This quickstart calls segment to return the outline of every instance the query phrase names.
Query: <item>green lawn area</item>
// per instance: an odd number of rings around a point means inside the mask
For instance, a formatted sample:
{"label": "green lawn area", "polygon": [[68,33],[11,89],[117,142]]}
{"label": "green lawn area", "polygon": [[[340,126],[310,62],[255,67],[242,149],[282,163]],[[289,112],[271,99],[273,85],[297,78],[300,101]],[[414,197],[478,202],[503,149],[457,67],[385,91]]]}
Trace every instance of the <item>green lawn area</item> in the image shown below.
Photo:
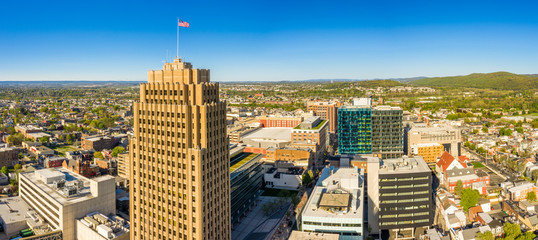
{"label": "green lawn area", "polygon": [[472,162],[473,167],[476,169],[477,168],[481,168],[485,167],[482,163],[478,162]]}
{"label": "green lawn area", "polygon": [[66,152],[71,151],[77,151],[78,149],[77,147],[70,145],[62,145],[64,146],[60,146],[53,148],[54,150],[64,155],[65,155]]}
{"label": "green lawn area", "polygon": [[262,196],[266,196],[285,197],[293,197],[297,196],[298,192],[298,191],[293,190],[275,189],[265,189],[263,193],[262,192]]}

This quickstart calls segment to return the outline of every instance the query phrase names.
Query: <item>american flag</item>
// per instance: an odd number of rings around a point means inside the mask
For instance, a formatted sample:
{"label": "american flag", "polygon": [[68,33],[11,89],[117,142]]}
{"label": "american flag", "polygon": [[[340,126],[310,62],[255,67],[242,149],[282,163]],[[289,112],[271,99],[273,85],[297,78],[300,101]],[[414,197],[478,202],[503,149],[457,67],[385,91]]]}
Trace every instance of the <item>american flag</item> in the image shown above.
{"label": "american flag", "polygon": [[189,28],[189,23],[178,19],[178,26],[183,27]]}

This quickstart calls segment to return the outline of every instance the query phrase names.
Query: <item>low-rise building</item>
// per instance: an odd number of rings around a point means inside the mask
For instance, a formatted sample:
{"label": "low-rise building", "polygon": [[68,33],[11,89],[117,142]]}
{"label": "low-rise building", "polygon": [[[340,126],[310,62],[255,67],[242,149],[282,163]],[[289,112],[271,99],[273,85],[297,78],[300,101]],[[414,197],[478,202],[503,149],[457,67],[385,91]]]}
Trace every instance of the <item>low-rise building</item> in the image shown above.
{"label": "low-rise building", "polygon": [[88,178],[95,177],[99,171],[99,167],[95,164],[92,164],[90,160],[75,159],[73,160],[65,160],[62,165],[62,167],[77,174],[79,174],[83,176]]}
{"label": "low-rise building", "polygon": [[88,179],[63,168],[48,168],[30,172],[24,172],[19,174],[20,197],[55,229],[62,230],[64,239],[76,239],[76,220],[85,216],[89,213],[97,211],[107,215],[116,213],[115,188],[115,179],[111,176],[104,176],[92,179]]}
{"label": "low-rise building", "polygon": [[17,148],[11,147],[7,147],[3,148],[0,148],[0,168],[5,167],[3,166],[10,167],[11,167],[19,163],[18,155],[19,151]]}
{"label": "low-rise building", "polygon": [[51,149],[47,147],[43,146],[36,146],[30,148],[30,153],[34,154],[36,158],[39,158],[43,156],[43,157],[52,156],[54,155],[54,150]]}
{"label": "low-rise building", "polygon": [[286,147],[282,148],[267,148],[266,153],[265,162],[269,162],[284,161],[290,162],[294,164],[294,166],[299,167],[308,168],[313,166],[314,160],[315,155],[310,148],[299,148]]}
{"label": "low-rise building", "polygon": [[292,167],[286,168],[281,167],[277,168],[278,167],[271,167],[268,171],[264,173],[265,187],[270,188],[287,189],[294,190],[298,189],[301,185],[302,181],[302,176],[304,172],[304,168],[296,168]]}
{"label": "low-rise building", "polygon": [[264,148],[266,149],[272,147],[276,148],[280,148],[288,146],[291,142],[291,134],[292,128],[273,127],[275,128],[262,128],[248,134],[244,136],[241,140],[243,143],[256,148]]}
{"label": "low-rise building", "polygon": [[61,167],[64,161],[68,159],[64,157],[54,156],[55,157],[51,157],[45,158],[44,163],[44,167],[47,168],[52,168]]}
{"label": "low-rise building", "polygon": [[93,212],[88,214],[84,217],[76,220],[76,235],[78,240],[126,240],[130,239],[129,232],[129,222],[122,218],[118,216],[114,215],[107,216],[98,212]]}
{"label": "low-rise building", "polygon": [[508,189],[508,198],[513,201],[520,201],[526,199],[527,195],[529,192],[533,192],[538,195],[538,190],[535,184],[530,182],[526,182],[513,187],[512,187]]}
{"label": "low-rise building", "polygon": [[[479,190],[480,194],[486,194],[486,186],[489,186],[490,178],[488,174],[481,170],[476,170],[472,167],[467,167],[469,168],[464,168],[460,169],[456,168],[446,171],[444,175],[444,183],[451,192],[454,192],[458,181],[461,181],[463,185],[463,188],[471,188]],[[480,182],[483,185],[479,185]]]}
{"label": "low-rise building", "polygon": [[327,233],[309,232],[299,231],[293,230],[288,239],[289,240],[337,240],[341,239],[339,234]]}
{"label": "low-rise building", "polygon": [[90,136],[82,137],[81,141],[81,145],[82,149],[86,150],[90,150],[101,151],[105,149],[113,149],[115,146],[116,142],[115,142],[113,137],[97,135],[98,136]]}
{"label": "low-rise building", "polygon": [[257,119],[262,126],[266,128],[279,127],[291,128],[296,126],[300,124],[303,120],[305,118],[301,117],[289,116],[279,116],[281,117],[273,116],[261,116],[257,117]]}
{"label": "low-rise building", "polygon": [[364,207],[364,174],[361,169],[356,167],[352,168],[342,168],[326,167],[322,172],[320,177],[309,198],[301,215],[301,230],[311,232],[337,233],[341,235],[341,239],[363,239]]}
{"label": "low-rise building", "polygon": [[35,133],[42,132],[42,129],[38,127],[30,125],[19,125],[15,126],[15,131],[19,132],[26,136],[27,134],[31,133]]}

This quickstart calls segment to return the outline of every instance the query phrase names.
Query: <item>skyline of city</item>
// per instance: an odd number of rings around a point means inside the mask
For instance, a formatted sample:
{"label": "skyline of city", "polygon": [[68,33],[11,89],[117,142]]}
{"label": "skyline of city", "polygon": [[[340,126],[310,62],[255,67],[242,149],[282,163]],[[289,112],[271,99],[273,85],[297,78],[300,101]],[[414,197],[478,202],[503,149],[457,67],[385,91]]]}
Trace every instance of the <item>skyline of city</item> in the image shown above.
{"label": "skyline of city", "polygon": [[536,240],[538,233],[538,81],[537,63],[538,18],[533,11],[538,3],[473,2],[395,1],[371,2],[244,1],[166,2],[42,2],[31,0],[22,4],[1,1],[0,32],[0,223],[0,240],[308,240]]}
{"label": "skyline of city", "polygon": [[202,63],[200,67],[213,69],[214,81],[271,81],[317,79],[364,79],[464,75],[476,72],[506,71],[523,74],[533,74],[538,61],[534,56],[538,51],[534,40],[538,38],[538,18],[532,12],[537,3],[523,1],[518,4],[501,2],[454,2],[450,5],[423,1],[405,2],[387,1],[383,4],[363,2],[324,4],[320,2],[266,3],[236,2],[162,3],[168,7],[152,10],[156,5],[139,2],[92,3],[92,4],[59,2],[51,3],[31,2],[26,6],[11,2],[3,2],[0,6],[11,10],[0,16],[3,24],[0,28],[0,50],[4,56],[0,61],[0,80],[121,80],[144,81],[144,69],[156,68],[166,60],[171,61],[175,55],[176,47],[175,23],[178,17],[190,23],[190,28],[180,30],[180,54],[185,61]]}

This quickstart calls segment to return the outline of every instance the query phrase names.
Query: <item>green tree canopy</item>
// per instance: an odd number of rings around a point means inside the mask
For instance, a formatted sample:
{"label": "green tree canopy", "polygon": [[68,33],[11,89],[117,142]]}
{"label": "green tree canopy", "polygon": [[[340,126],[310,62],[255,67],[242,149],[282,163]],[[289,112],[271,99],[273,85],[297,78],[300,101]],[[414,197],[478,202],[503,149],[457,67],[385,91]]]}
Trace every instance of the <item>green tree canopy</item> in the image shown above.
{"label": "green tree canopy", "polygon": [[476,240],[494,240],[495,238],[493,234],[489,231],[487,231],[483,233],[481,232],[477,233],[476,238]]}
{"label": "green tree canopy", "polygon": [[118,155],[119,154],[125,152],[125,148],[121,146],[119,146],[115,147],[112,151],[111,156],[113,157],[117,157]]}
{"label": "green tree canopy", "polygon": [[302,176],[302,183],[304,186],[309,185],[312,181],[312,176],[311,178],[310,174],[306,173]]}
{"label": "green tree canopy", "polygon": [[69,135],[66,135],[66,141],[69,143],[67,144],[72,144],[72,139],[71,134],[67,134]]}
{"label": "green tree canopy", "polygon": [[464,209],[464,211],[468,211],[469,208],[477,205],[480,197],[479,191],[475,190],[468,188],[467,188],[462,191],[461,201],[460,204]]}
{"label": "green tree canopy", "polygon": [[531,172],[531,173],[533,180],[538,180],[538,169],[534,170]]}
{"label": "green tree canopy", "polygon": [[15,170],[20,170],[22,167],[22,165],[20,164],[16,164],[14,167]]}
{"label": "green tree canopy", "polygon": [[0,170],[0,172],[4,173],[6,176],[8,175],[9,171],[7,167],[8,166],[3,166]]}
{"label": "green tree canopy", "polygon": [[535,201],[537,197],[535,192],[531,191],[532,192],[528,192],[526,196],[526,199],[529,201]]}
{"label": "green tree canopy", "polygon": [[39,141],[43,144],[50,142],[49,141],[49,137],[48,136],[44,136],[44,137],[39,138]]}
{"label": "green tree canopy", "polygon": [[94,158],[104,159],[104,155],[100,152],[95,152],[94,154]]}
{"label": "green tree canopy", "polygon": [[510,239],[515,239],[519,236],[521,235],[521,229],[519,225],[515,223],[514,224],[507,222],[506,221],[503,225],[503,227],[505,235],[505,239],[512,238]]}
{"label": "green tree canopy", "polygon": [[20,133],[16,133],[7,137],[7,142],[11,144],[12,145],[20,145],[24,139],[24,135]]}
{"label": "green tree canopy", "polygon": [[458,180],[455,187],[455,194],[460,197],[462,196],[462,192],[464,188],[463,189],[463,184],[461,180]]}

